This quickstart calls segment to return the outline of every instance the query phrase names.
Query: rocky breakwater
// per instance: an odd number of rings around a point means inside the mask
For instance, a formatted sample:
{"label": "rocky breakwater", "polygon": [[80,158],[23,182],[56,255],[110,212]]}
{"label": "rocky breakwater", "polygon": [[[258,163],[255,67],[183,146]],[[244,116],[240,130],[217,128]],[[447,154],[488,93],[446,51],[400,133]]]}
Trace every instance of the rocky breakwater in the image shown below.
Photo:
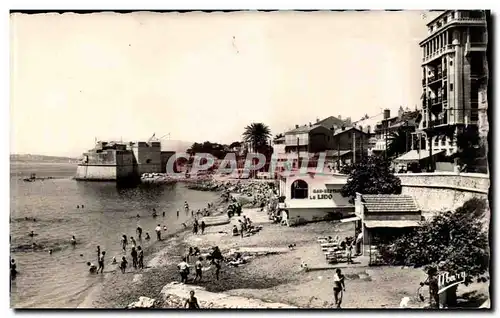
{"label": "rocky breakwater", "polygon": [[222,183],[216,181],[212,179],[200,179],[196,180],[186,180],[185,183],[187,184],[187,188],[192,189],[190,190],[207,191],[211,191],[215,192],[217,191],[221,191],[225,189]]}
{"label": "rocky breakwater", "polygon": [[178,180],[165,174],[161,173],[146,173],[141,176],[141,183],[148,184],[173,184],[177,182]]}
{"label": "rocky breakwater", "polygon": [[287,308],[292,309],[296,307],[287,304],[268,302],[263,300],[230,295],[222,293],[215,293],[209,292],[204,288],[199,286],[187,285],[181,283],[173,282],[164,286],[161,292],[163,299],[163,308],[183,308],[190,291],[195,291],[195,297],[197,297],[199,305],[203,309],[239,308],[258,309],[281,308]]}

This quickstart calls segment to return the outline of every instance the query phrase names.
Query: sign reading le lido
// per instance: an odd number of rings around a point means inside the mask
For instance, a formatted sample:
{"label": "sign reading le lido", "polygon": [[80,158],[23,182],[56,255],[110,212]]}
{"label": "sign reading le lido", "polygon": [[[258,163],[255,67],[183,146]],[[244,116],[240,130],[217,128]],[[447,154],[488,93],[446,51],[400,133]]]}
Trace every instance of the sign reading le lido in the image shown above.
{"label": "sign reading le lido", "polygon": [[313,195],[312,195],[308,198],[312,200],[321,199],[327,199],[332,200],[333,198],[333,193],[340,193],[341,191],[341,189],[313,189],[312,191]]}

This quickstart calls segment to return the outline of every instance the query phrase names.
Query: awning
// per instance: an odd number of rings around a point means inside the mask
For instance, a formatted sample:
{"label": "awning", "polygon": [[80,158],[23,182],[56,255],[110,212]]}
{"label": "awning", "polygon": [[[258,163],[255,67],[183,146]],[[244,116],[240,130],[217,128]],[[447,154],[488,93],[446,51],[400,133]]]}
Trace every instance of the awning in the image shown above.
{"label": "awning", "polygon": [[364,223],[365,227],[370,228],[382,228],[380,227],[389,228],[397,228],[414,227],[418,227],[419,225],[419,221],[409,220],[402,220],[392,221],[394,220],[375,221],[371,220],[373,221],[364,221]]}
{"label": "awning", "polygon": [[357,217],[353,217],[342,219],[339,221],[342,223],[353,222],[361,220],[361,218],[356,216]]}
{"label": "awning", "polygon": [[[418,161],[429,157],[429,151],[427,150],[419,150],[421,151],[416,150],[412,150],[395,159],[394,161],[401,162],[418,162]],[[440,154],[440,153],[444,152],[444,150],[440,150],[433,153],[433,156]]]}

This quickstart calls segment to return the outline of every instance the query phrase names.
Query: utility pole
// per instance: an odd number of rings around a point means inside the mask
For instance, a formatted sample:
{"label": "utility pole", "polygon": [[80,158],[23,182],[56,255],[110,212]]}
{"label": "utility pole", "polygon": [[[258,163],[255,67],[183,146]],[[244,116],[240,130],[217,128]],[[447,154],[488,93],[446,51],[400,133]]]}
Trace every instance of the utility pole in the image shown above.
{"label": "utility pole", "polygon": [[299,169],[300,159],[299,144],[299,137],[297,137],[297,169]]}
{"label": "utility pole", "polygon": [[387,159],[388,142],[387,138],[388,122],[386,119],[384,122],[383,128],[384,126],[384,131],[385,147],[385,152],[384,150],[385,159]]}
{"label": "utility pole", "polygon": [[353,165],[356,161],[356,143],[355,132],[354,130],[352,134],[353,142]]}

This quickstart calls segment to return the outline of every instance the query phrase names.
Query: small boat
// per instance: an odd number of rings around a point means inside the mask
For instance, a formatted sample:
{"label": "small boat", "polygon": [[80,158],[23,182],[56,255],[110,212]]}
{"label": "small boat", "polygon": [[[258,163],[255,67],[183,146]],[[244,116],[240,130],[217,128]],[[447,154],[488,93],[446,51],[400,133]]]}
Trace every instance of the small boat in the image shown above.
{"label": "small boat", "polygon": [[32,173],[30,177],[31,178],[24,178],[23,181],[28,182],[34,182],[36,179],[36,174],[34,173]]}

